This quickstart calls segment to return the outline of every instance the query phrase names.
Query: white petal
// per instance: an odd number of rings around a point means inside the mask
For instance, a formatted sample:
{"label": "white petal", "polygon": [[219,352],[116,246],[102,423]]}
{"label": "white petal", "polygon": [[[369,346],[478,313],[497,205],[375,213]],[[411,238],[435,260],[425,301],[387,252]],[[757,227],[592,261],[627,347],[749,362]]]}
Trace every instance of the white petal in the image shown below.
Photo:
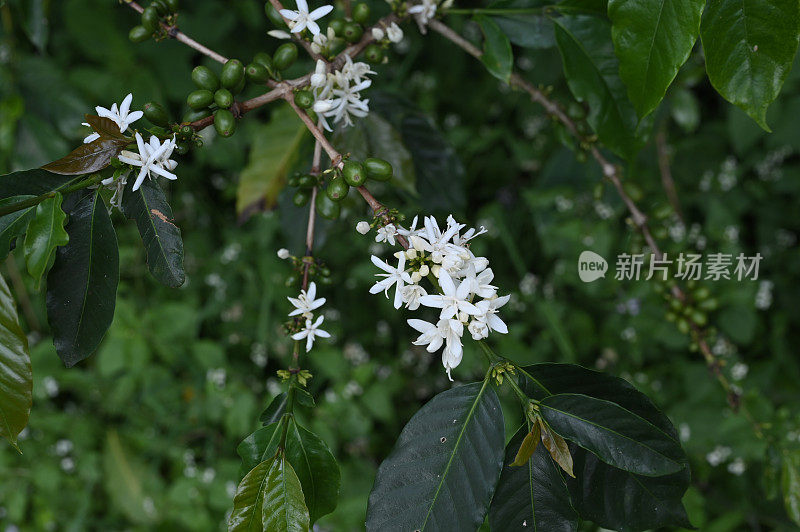
{"label": "white petal", "polygon": [[296,4],[299,12],[302,13],[308,13],[308,5],[306,0],[296,0]]}
{"label": "white petal", "polygon": [[281,11],[280,9],[280,14],[285,18],[292,21],[296,20],[301,16],[298,12],[286,9],[282,9]]}
{"label": "white petal", "polygon": [[325,5],[318,8],[314,10],[309,14],[309,18],[313,21],[323,17],[329,13],[333,10],[333,6],[329,5]]}
{"label": "white petal", "polygon": [[456,292],[456,288],[451,277],[444,268],[440,268],[439,277],[438,277],[440,286],[444,294],[450,296],[455,296]]}

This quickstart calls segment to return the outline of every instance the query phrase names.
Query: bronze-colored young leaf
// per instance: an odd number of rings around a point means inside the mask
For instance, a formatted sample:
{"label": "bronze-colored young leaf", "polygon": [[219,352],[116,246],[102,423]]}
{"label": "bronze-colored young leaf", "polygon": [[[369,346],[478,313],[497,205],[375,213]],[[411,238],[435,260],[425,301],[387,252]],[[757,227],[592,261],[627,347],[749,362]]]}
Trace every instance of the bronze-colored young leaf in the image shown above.
{"label": "bronze-colored young leaf", "polygon": [[527,463],[535,451],[542,437],[540,425],[537,422],[528,433],[523,440],[511,466],[522,466]]}
{"label": "bronze-colored young leaf", "polygon": [[541,430],[541,436],[542,442],[549,452],[554,461],[571,477],[575,478],[573,471],[573,460],[568,446],[566,442],[562,437],[551,430],[542,419],[538,419],[538,424]]}
{"label": "bronze-colored young leaf", "polygon": [[116,137],[102,136],[90,143],[81,145],[66,156],[41,168],[54,173],[65,175],[75,175],[86,174],[98,171],[108,166],[113,158],[131,141],[124,137]]}
{"label": "bronze-colored young leaf", "polygon": [[121,138],[125,138],[125,137],[120,130],[118,125],[112,120],[108,118],[95,115],[86,114],[85,117],[86,121],[95,132],[101,135],[101,137]]}

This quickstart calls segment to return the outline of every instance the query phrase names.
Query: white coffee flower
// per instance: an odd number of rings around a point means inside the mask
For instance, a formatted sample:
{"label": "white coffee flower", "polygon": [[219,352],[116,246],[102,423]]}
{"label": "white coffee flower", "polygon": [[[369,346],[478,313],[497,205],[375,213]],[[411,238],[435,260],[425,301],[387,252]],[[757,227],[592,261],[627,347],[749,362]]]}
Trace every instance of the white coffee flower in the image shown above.
{"label": "white coffee flower", "polygon": [[[129,128],[131,124],[142,118],[144,112],[140,111],[129,112],[132,101],[132,93],[129,93],[118,107],[116,103],[113,103],[110,109],[98,106],[95,109],[98,116],[110,119],[118,125],[122,134]],[[84,138],[84,143],[88,143],[100,137],[95,133]],[[90,124],[84,123],[87,127]]]}
{"label": "white coffee flower", "polygon": [[177,176],[171,172],[177,166],[177,162],[169,159],[176,145],[175,138],[169,139],[161,143],[155,135],[151,136],[149,143],[145,143],[141,135],[137,132],[135,136],[139,152],[138,154],[124,150],[119,154],[118,158],[121,162],[141,168],[132,188],[133,192],[138,190],[144,181],[145,177],[152,178],[152,174],[158,175],[171,180],[176,180]]}
{"label": "white coffee flower", "polygon": [[421,3],[412,6],[408,8],[408,13],[413,15],[422,33],[426,33],[426,27],[429,21],[435,17],[438,6],[438,0],[422,0]]}
{"label": "white coffee flower", "polygon": [[469,315],[476,315],[482,313],[477,307],[468,301],[470,285],[469,283],[461,282],[457,287],[449,274],[444,269],[440,270],[438,278],[442,294],[422,296],[419,300],[422,305],[435,308],[441,308],[440,319],[446,319],[453,318],[460,312],[464,312]]}
{"label": "white coffee flower", "polygon": [[[420,306],[420,298],[427,295],[426,290],[418,284],[410,284],[403,287],[401,293],[403,301],[409,310],[417,310]],[[418,271],[413,273],[418,275]],[[414,277],[412,273],[412,281]]]}
{"label": "white coffee flower", "polygon": [[327,338],[331,337],[329,333],[319,328],[324,320],[324,316],[319,316],[314,323],[309,319],[306,320],[305,327],[299,332],[292,335],[292,339],[297,340],[306,339],[306,352],[310,351],[316,338],[316,337]]}
{"label": "white coffee flower", "polygon": [[404,36],[402,29],[393,21],[390,26],[386,30],[386,34],[389,40],[393,43],[397,43],[401,42]]}
{"label": "white coffee flower", "polygon": [[278,250],[277,255],[280,259],[285,259],[289,258],[290,254],[290,253],[287,248],[282,248]]}
{"label": "white coffee flower", "polygon": [[490,330],[505,334],[508,332],[507,326],[497,314],[498,310],[508,302],[510,295],[506,295],[492,299],[485,299],[475,304],[476,308],[480,311],[476,315],[476,319],[485,322]]}
{"label": "white coffee flower", "polygon": [[408,319],[407,322],[411,327],[421,333],[417,340],[411,342],[415,345],[426,346],[427,351],[432,353],[441,348],[444,343],[445,336],[442,331],[438,326],[426,321],[417,319]]}
{"label": "white coffee flower", "polygon": [[313,318],[313,311],[319,308],[326,302],[326,298],[322,298],[316,299],[316,286],[315,282],[311,282],[308,287],[308,291],[302,289],[300,295],[296,298],[288,297],[289,302],[296,308],[288,314],[291,316],[301,315],[308,319]]}
{"label": "white coffee flower", "polygon": [[365,221],[361,221],[357,223],[356,228],[357,232],[363,235],[366,235],[370,230],[370,224]]}
{"label": "white coffee flower", "polygon": [[307,28],[315,36],[320,33],[320,29],[318,25],[315,21],[325,16],[333,10],[333,6],[329,5],[322,6],[309,13],[308,8],[307,0],[296,0],[297,7],[297,11],[286,9],[280,10],[280,14],[291,22],[291,33],[298,33]]}
{"label": "white coffee flower", "polygon": [[375,276],[385,277],[370,288],[370,293],[373,294],[383,291],[388,299],[388,290],[394,285],[396,289],[394,300],[394,308],[399,309],[402,303],[402,289],[405,283],[411,284],[412,282],[408,273],[404,271],[405,263],[405,255],[401,253],[398,259],[398,267],[394,268],[390,266],[385,262],[373,255],[371,259],[374,265],[387,273],[377,274]]}
{"label": "white coffee flower", "polygon": [[384,226],[379,228],[376,235],[375,240],[378,243],[382,242],[386,242],[391,245],[395,245],[395,237],[397,233],[396,227],[392,224],[388,224]]}

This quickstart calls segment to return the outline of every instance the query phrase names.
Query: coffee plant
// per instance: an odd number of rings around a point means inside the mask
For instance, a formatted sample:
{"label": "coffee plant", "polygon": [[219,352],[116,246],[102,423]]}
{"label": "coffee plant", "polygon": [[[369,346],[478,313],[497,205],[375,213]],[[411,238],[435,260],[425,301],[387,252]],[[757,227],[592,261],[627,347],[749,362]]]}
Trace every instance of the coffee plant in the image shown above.
{"label": "coffee plant", "polygon": [[[240,434],[238,483],[209,497],[224,514],[227,531],[298,531],[349,528],[326,520],[349,489],[327,437],[345,418],[314,416],[322,397],[314,380],[336,381],[336,345],[347,340],[349,318],[371,334],[390,324],[407,348],[442,361],[435,387],[418,401],[392,447],[383,450],[360,527],[370,531],[589,530],[594,526],[622,531],[691,528],[692,472],[683,434],[647,395],[621,377],[579,365],[574,350],[587,339],[564,332],[569,315],[556,311],[546,290],[532,308],[544,321],[564,357],[543,362],[515,331],[515,286],[503,286],[498,271],[514,268],[520,283],[536,265],[526,264],[519,250],[557,217],[566,226],[612,218],[604,198],[619,206],[618,242],[587,242],[570,233],[551,234],[546,253],[577,258],[580,247],[620,252],[616,279],[625,281],[622,252],[648,258],[643,267],[660,303],[658,318],[664,337],[704,365],[692,382],[713,382],[712,396],[725,398],[725,418],[709,419],[700,429],[723,438],[731,418],[750,434],[763,461],[761,481],[782,506],[765,522],[749,519],[752,530],[800,527],[800,424],[789,410],[764,408],[740,383],[747,368],[725,354],[749,326],[732,298],[719,301],[713,283],[759,277],[760,248],[738,248],[727,265],[719,257],[706,275],[689,276],[681,252],[707,248],[686,222],[714,195],[710,184],[689,209],[678,196],[664,124],[672,121],[688,135],[698,129],[702,110],[692,87],[714,88],[702,101],[737,116],[732,132],[743,152],[779,122],[783,135],[797,130],[771,110],[790,74],[800,38],[800,3],[793,0],[496,0],[487,5],[434,0],[314,4],[303,1],[209,2],[270,24],[259,46],[242,53],[248,27],[235,27],[225,37],[240,56],[207,46],[203,33],[190,31],[193,11],[208,9],[190,1],[105,1],[129,27],[128,42],[97,26],[86,36],[87,62],[105,47],[153,47],[162,67],[150,75],[186,100],[181,113],[165,99],[141,102],[136,88],[113,94],[99,77],[92,89],[101,104],[81,116],[67,95],[51,101],[52,108],[69,108],[66,119],[36,127],[82,131],[83,142],[45,164],[0,175],[0,252],[7,261],[11,285],[1,277],[0,434],[22,453],[29,418],[35,419],[31,334],[38,330],[35,313],[18,316],[15,293],[23,310],[31,306],[25,285],[43,294],[54,353],[70,369],[112,341],[128,355],[106,375],[120,375],[146,365],[152,336],[167,338],[182,325],[179,311],[141,320],[127,304],[117,308],[121,277],[143,277],[145,265],[129,273],[134,254],[119,244],[117,233],[138,230],[146,268],[155,281],[179,292],[152,291],[146,304],[158,308],[161,296],[180,299],[192,282],[189,254],[211,254],[208,244],[184,244],[169,190],[184,180],[200,183],[242,134],[252,138],[251,160],[238,162],[241,173],[235,188],[236,217],[215,217],[231,227],[277,209],[292,236],[283,247],[270,235],[270,250],[251,241],[256,266],[247,272],[244,293],[280,293],[277,317],[269,305],[235,311],[258,314],[259,337],[279,345],[280,369],[269,378],[279,388],[261,413],[233,426],[261,426]],[[584,172],[597,208],[578,214],[566,198],[533,188],[525,198],[535,216],[517,216],[499,228],[467,203],[461,183],[466,171],[447,139],[409,99],[381,88],[385,73],[395,71],[395,88],[414,83],[409,60],[424,54],[439,57],[439,75],[450,80],[451,97],[477,108],[513,97],[541,107],[546,118],[532,135],[542,150],[564,149],[563,176]],[[148,457],[128,458],[117,431],[108,430],[102,467],[121,476],[126,490],[110,495],[140,529],[207,529],[186,505],[172,521],[159,520],[160,502],[147,498],[132,465]],[[46,1],[0,1],[5,27],[19,25],[36,48],[46,50]],[[195,361],[212,384],[225,385],[225,358],[205,343]],[[645,160],[658,162],[666,202],[654,201],[636,184]],[[508,164],[485,157],[476,170],[483,174],[475,190],[487,192]],[[494,91],[467,96],[477,77],[463,67],[462,55],[476,63]],[[27,113],[20,99],[5,95],[0,106],[9,124]],[[20,166],[10,143],[14,129],[0,130],[1,164]],[[373,284],[339,302],[336,286],[368,278]],[[509,115],[483,124],[478,137],[501,136]],[[81,387],[97,387],[99,404],[125,392],[82,380]],[[169,365],[144,379],[152,389],[168,385]],[[370,293],[378,296],[379,315],[356,317]],[[153,349],[164,354],[184,348],[178,335]],[[748,190],[759,201],[797,188]],[[92,11],[83,9],[68,22],[92,28]],[[33,83],[43,95],[51,83],[45,67]],[[783,320],[773,338],[776,345],[797,320]],[[667,358],[669,348],[654,342],[647,356]],[[559,68],[561,85],[534,71]],[[228,402],[255,401],[244,386]],[[34,528],[56,529],[43,513]],[[687,152],[701,154],[707,145],[688,142]],[[743,518],[713,530],[744,528]],[[461,146],[478,145],[486,139],[467,136]],[[197,392],[187,385],[181,395],[189,403]],[[116,416],[99,416],[95,423],[114,425]],[[608,325],[626,329],[625,316],[639,306]],[[336,237],[324,255],[318,243]],[[618,354],[598,358],[600,370]],[[512,139],[520,151],[531,139]],[[499,235],[504,249],[486,243]],[[124,336],[113,330],[128,322]]]}

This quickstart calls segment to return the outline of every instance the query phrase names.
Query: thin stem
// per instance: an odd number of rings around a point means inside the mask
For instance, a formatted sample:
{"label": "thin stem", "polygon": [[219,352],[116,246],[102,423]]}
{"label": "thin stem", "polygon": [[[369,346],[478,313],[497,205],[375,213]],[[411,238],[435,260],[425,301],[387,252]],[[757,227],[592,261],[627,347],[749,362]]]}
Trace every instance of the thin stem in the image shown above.
{"label": "thin stem", "polygon": [[301,120],[303,121],[307,128],[325,151],[331,161],[332,166],[336,167],[342,165],[342,155],[337,151],[326,137],[323,131],[318,127],[304,110],[299,108],[292,97],[290,93],[285,93],[283,97],[292,108]]}
{"label": "thin stem", "polygon": [[682,223],[684,221],[676,188],[672,175],[670,164],[670,157],[665,128],[662,128],[656,136],[655,140],[659,170],[661,176],[662,184],[668,199],[673,209]]}

